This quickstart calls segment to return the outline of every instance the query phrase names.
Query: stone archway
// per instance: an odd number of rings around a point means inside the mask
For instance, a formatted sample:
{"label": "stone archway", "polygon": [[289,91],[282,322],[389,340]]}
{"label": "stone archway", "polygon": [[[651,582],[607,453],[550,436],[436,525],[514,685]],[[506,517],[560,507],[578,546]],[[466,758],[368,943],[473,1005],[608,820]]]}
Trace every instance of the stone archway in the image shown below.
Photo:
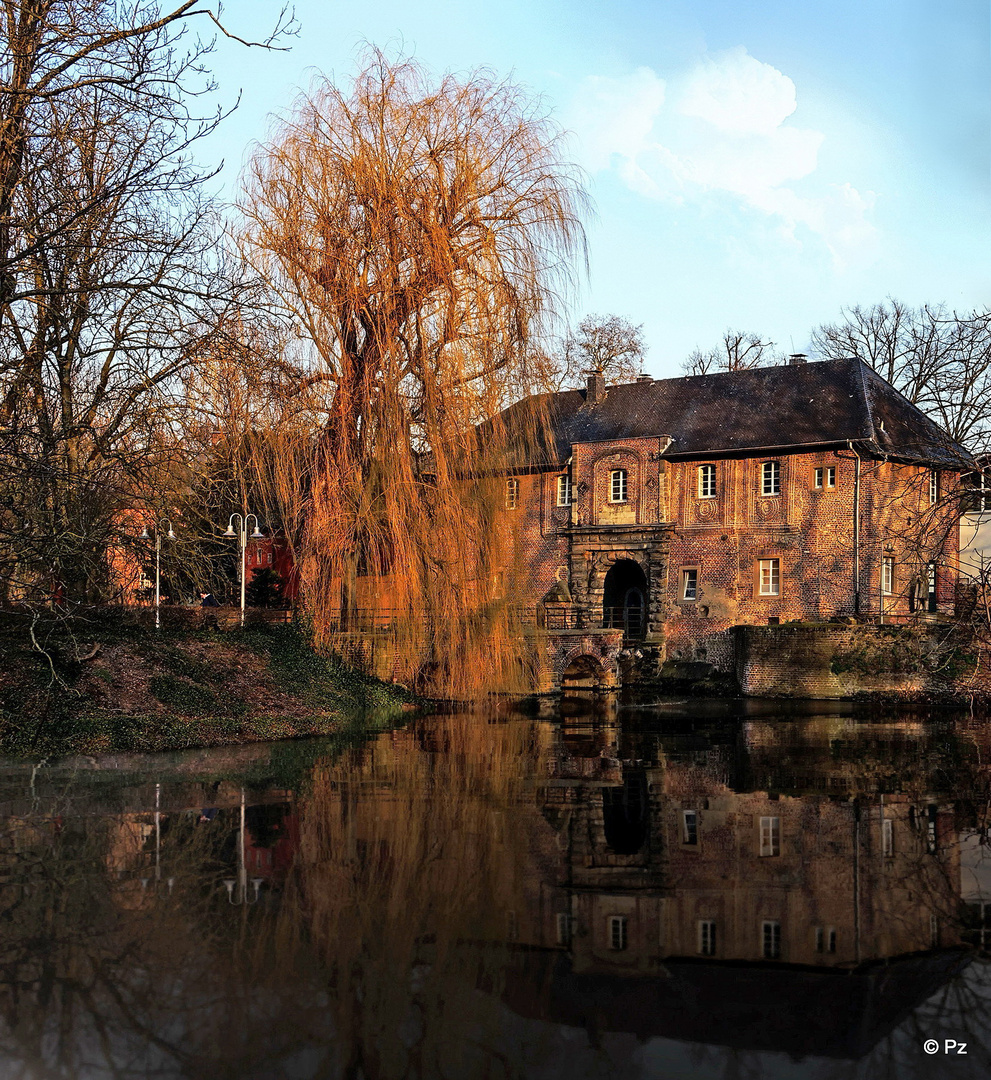
{"label": "stone archway", "polygon": [[596,658],[586,654],[581,654],[572,658],[562,672],[560,682],[561,690],[576,689],[593,689],[599,686],[603,680],[601,664]]}
{"label": "stone archway", "polygon": [[615,560],[605,575],[603,586],[603,627],[622,629],[626,638],[642,639],[646,631],[649,607],[649,588],[646,575],[640,563],[627,557]]}

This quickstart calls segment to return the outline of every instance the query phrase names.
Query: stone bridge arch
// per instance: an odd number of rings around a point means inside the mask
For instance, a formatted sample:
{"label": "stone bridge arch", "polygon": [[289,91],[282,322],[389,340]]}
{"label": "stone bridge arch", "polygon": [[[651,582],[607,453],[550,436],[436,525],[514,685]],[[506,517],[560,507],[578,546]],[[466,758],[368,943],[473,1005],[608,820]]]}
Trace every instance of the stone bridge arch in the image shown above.
{"label": "stone bridge arch", "polygon": [[619,686],[619,654],[623,646],[622,630],[602,631],[591,631],[563,632],[550,635],[549,646],[551,674],[553,689],[611,689]]}

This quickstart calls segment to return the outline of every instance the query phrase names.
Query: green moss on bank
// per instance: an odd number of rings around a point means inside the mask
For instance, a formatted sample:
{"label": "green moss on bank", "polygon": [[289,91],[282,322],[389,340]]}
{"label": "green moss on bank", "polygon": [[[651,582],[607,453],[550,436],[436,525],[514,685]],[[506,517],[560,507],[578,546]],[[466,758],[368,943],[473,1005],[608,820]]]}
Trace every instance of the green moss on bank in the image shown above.
{"label": "green moss on bank", "polygon": [[82,753],[157,751],[333,734],[350,727],[378,728],[395,721],[414,704],[408,692],[356,672],[336,658],[316,654],[301,629],[280,624],[225,631],[85,627],[86,633],[52,630],[42,640],[44,653],[32,648],[22,635],[9,631],[0,635],[0,756],[59,756]]}

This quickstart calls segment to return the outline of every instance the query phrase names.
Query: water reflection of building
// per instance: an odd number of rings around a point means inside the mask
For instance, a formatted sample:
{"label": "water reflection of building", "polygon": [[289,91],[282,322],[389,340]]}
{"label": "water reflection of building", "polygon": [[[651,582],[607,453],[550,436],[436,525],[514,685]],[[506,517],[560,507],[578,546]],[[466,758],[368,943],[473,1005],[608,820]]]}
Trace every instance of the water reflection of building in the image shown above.
{"label": "water reflection of building", "polygon": [[[562,740],[539,799],[550,833],[542,853],[543,877],[533,887],[519,922],[518,941],[531,947],[510,985],[510,1000],[524,1010],[565,1022],[586,1023],[597,1006],[605,1028],[746,1046],[845,1055],[862,1053],[897,1016],[935,990],[962,962],[959,914],[961,863],[952,805],[914,784],[906,791],[867,790],[855,780],[886,772],[885,761],[862,760],[859,776],[824,741],[790,765],[788,746],[778,746],[776,765],[799,770],[805,791],[741,789],[740,778],[760,770],[775,758],[768,731],[725,747],[671,755],[660,737],[633,739],[602,728],[598,745],[592,733]],[[893,732],[893,740],[919,744],[921,730]]]}

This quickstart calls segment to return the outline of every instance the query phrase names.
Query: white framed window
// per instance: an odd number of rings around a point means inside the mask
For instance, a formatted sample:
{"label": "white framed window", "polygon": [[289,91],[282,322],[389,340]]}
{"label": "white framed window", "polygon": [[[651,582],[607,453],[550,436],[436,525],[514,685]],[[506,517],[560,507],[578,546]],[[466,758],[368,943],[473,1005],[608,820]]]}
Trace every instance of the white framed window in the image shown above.
{"label": "white framed window", "polygon": [[609,916],[607,925],[610,950],[621,951],[626,950],[627,946],[627,918],[624,916]]}
{"label": "white framed window", "polygon": [[699,920],[698,925],[698,941],[697,950],[700,955],[707,956],[714,956],[716,951],[716,924],[714,920]]}
{"label": "white framed window", "polygon": [[563,946],[568,946],[572,943],[573,929],[573,923],[572,916],[567,913],[563,912],[556,915],[556,936],[557,944]]}
{"label": "white framed window", "polygon": [[769,461],[762,464],[761,469],[761,496],[776,496],[780,494],[781,488],[781,472],[780,461]]}
{"label": "white framed window", "polygon": [[882,851],[884,856],[889,857],[894,854],[894,819],[886,818],[882,820]]}
{"label": "white framed window", "polygon": [[690,845],[694,846],[698,844],[698,812],[695,810],[684,810],[682,813],[682,842],[686,845]]}
{"label": "white framed window", "polygon": [[698,568],[690,567],[692,568],[683,568],[681,574],[681,599],[687,601],[696,601],[698,594]]}
{"label": "white framed window", "polygon": [[882,560],[881,587],[883,595],[892,595],[895,590],[895,561],[893,557],[884,556]]}
{"label": "white framed window", "polygon": [[560,507],[566,507],[571,505],[572,499],[572,487],[570,474],[563,474],[557,477],[556,505]]}
{"label": "white framed window", "polygon": [[761,816],[760,821],[760,843],[759,852],[761,857],[780,856],[780,818],[776,816]]}
{"label": "white framed window", "polygon": [[776,559],[761,559],[758,565],[758,590],[760,596],[780,596],[780,561]]}
{"label": "white framed window", "polygon": [[817,489],[828,489],[835,488],[836,476],[836,470],[835,466],[814,468],[814,487]]}
{"label": "white framed window", "polygon": [[938,585],[937,567],[936,563],[929,563],[927,566],[927,610],[936,612],[938,605],[937,585]]}
{"label": "white framed window", "polygon": [[623,469],[619,469],[610,471],[610,502],[619,503],[627,501],[627,471]]}
{"label": "white framed window", "polygon": [[936,504],[939,496],[939,472],[934,469],[929,471],[929,480],[928,485],[929,501],[930,505]]}
{"label": "white framed window", "polygon": [[761,951],[764,959],[779,959],[781,954],[781,927],[780,922],[772,920],[763,920],[761,926]]}
{"label": "white framed window", "polygon": [[714,464],[705,464],[698,467],[697,474],[697,493],[699,498],[712,498],[716,496],[716,469]]}
{"label": "white framed window", "polygon": [[515,478],[510,478],[506,480],[505,501],[505,505],[507,509],[517,509],[519,501],[519,480]]}

